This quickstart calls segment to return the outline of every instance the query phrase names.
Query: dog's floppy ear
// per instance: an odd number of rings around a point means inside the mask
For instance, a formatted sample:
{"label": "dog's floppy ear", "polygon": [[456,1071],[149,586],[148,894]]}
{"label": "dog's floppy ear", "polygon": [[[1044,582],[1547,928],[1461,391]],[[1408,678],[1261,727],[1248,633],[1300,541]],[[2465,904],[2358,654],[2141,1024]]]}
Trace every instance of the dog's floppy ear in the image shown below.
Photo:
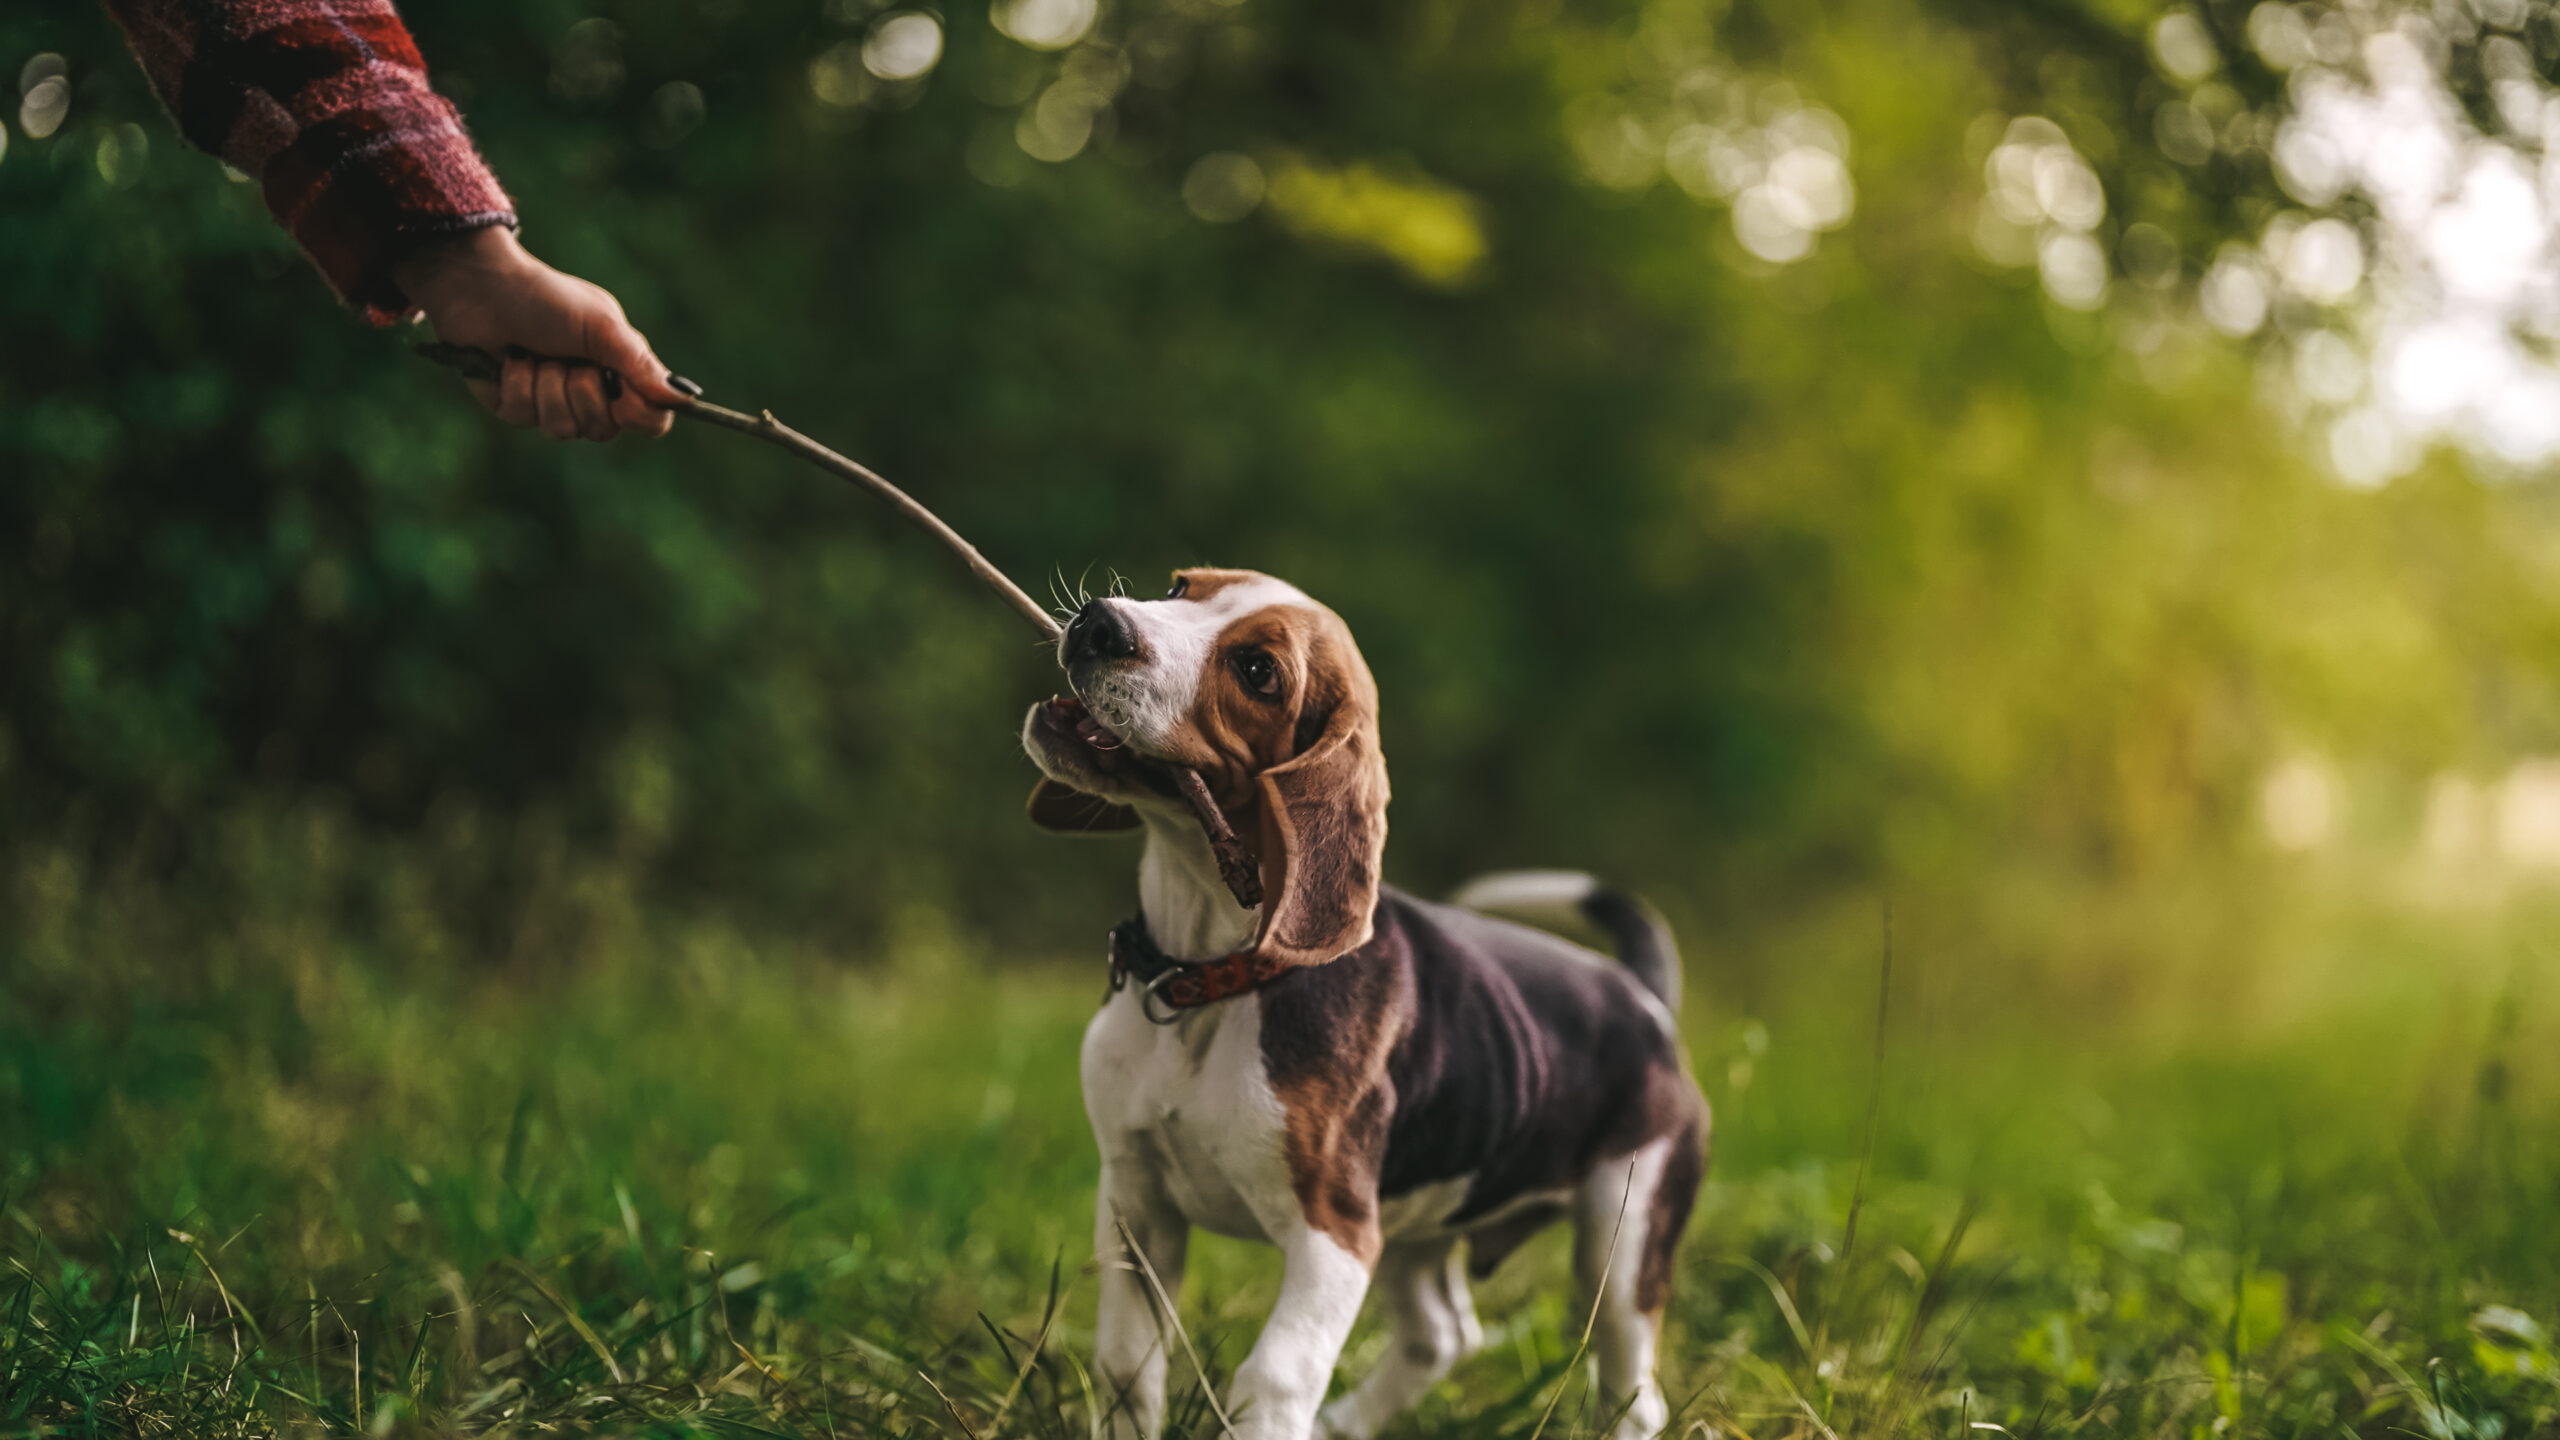
{"label": "dog's floppy ear", "polygon": [[1071,788],[1046,777],[1038,781],[1026,807],[1031,820],[1046,830],[1070,834],[1094,834],[1120,832],[1138,828],[1142,822],[1134,809]]}
{"label": "dog's floppy ear", "polygon": [[1389,789],[1372,698],[1356,692],[1330,697],[1330,712],[1310,711],[1300,726],[1318,733],[1295,757],[1261,774],[1260,854],[1265,902],[1254,951],[1282,966],[1323,965],[1370,940],[1380,884]]}

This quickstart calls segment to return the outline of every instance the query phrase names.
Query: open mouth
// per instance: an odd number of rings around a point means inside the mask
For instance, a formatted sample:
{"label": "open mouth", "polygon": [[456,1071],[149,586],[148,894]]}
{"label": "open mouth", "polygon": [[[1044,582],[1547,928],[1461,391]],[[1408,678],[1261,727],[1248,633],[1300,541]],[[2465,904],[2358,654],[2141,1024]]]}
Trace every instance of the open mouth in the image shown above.
{"label": "open mouth", "polygon": [[1063,750],[1070,747],[1098,777],[1106,777],[1161,796],[1173,797],[1179,794],[1177,782],[1165,763],[1145,757],[1097,721],[1080,699],[1070,694],[1053,696],[1034,710],[1039,729]]}
{"label": "open mouth", "polygon": [[1082,746],[1094,767],[1106,774],[1117,774],[1134,764],[1134,757],[1128,754],[1126,744],[1099,723],[1076,696],[1054,694],[1039,710],[1039,722],[1045,731],[1062,740],[1071,739]]}

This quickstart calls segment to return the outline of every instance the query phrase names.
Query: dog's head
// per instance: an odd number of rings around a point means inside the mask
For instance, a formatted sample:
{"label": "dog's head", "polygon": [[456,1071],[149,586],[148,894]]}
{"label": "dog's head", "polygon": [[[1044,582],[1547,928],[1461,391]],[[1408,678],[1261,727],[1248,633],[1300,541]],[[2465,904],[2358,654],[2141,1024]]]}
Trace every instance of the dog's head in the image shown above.
{"label": "dog's head", "polygon": [[1368,941],[1378,891],[1389,789],[1378,737],[1376,684],[1341,618],[1291,586],[1253,571],[1197,569],[1180,572],[1162,600],[1107,598],[1086,603],[1060,637],[1059,656],[1074,692],[1034,706],[1024,725],[1025,748],[1046,777],[1031,797],[1032,819],[1053,830],[1086,833],[1135,827],[1141,810],[1189,823],[1169,777],[1172,766],[1196,769],[1259,861],[1265,900],[1253,948],[1283,963],[1321,964]]}

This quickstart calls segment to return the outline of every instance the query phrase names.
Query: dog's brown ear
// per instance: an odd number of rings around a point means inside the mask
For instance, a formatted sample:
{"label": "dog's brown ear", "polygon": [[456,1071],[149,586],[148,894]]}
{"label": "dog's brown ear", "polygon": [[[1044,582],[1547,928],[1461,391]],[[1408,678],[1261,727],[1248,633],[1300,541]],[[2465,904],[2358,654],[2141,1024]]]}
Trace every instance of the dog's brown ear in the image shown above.
{"label": "dog's brown ear", "polygon": [[1103,834],[1137,829],[1142,823],[1134,809],[1071,788],[1046,777],[1040,780],[1029,798],[1027,810],[1032,822],[1052,832],[1075,834]]}
{"label": "dog's brown ear", "polygon": [[1372,697],[1357,693],[1341,696],[1323,718],[1316,738],[1292,759],[1261,774],[1260,854],[1265,902],[1254,949],[1272,961],[1289,966],[1324,964],[1366,943],[1371,937],[1380,884],[1389,790]]}

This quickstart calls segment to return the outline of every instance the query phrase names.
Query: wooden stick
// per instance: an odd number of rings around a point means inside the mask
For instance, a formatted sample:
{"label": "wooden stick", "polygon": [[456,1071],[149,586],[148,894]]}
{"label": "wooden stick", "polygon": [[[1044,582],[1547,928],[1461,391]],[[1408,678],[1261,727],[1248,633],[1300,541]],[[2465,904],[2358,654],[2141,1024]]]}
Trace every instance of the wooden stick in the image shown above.
{"label": "wooden stick", "polygon": [[[1063,634],[1059,623],[966,540],[926,507],[875,472],[783,424],[767,409],[753,415],[687,396],[676,407],[680,413],[763,440],[870,491],[955,552],[971,571],[1031,624],[1053,646]],[[1241,907],[1250,909],[1262,903],[1260,870],[1220,810],[1204,779],[1192,768],[1175,769],[1176,786],[1197,815],[1210,842],[1222,878]],[[424,359],[459,371],[466,377],[496,384],[503,372],[503,361],[485,351],[464,345],[429,342],[414,347]]]}
{"label": "wooden stick", "polygon": [[1251,909],[1263,903],[1262,883],[1258,864],[1246,851],[1209,790],[1205,780],[1196,769],[1180,768],[1173,773],[1183,798],[1191,805],[1207,836],[1222,879],[1242,909]]}
{"label": "wooden stick", "polygon": [[[697,398],[683,398],[677,407],[680,413],[762,439],[874,493],[956,553],[973,573],[1035,627],[1045,641],[1055,644],[1062,632],[1057,621],[938,516],[875,472],[783,424],[768,409],[752,415]],[[473,347],[432,342],[415,347],[423,358],[461,371],[466,377],[495,383],[503,371],[500,359]]]}

